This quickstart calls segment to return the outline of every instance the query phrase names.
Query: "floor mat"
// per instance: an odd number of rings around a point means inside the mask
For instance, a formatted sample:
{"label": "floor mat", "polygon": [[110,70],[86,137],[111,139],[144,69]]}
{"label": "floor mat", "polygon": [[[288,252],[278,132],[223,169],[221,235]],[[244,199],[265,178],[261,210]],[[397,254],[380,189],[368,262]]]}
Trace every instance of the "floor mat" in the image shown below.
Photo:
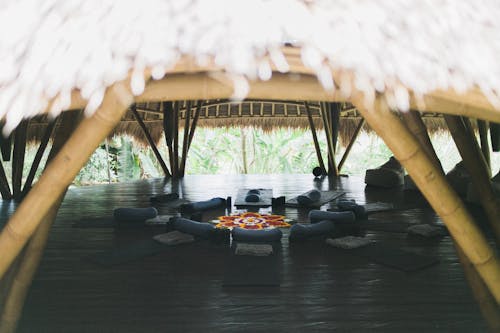
{"label": "floor mat", "polygon": [[406,272],[410,272],[419,270],[434,265],[440,261],[436,258],[421,255],[395,247],[378,243],[375,243],[364,247],[348,250],[342,250],[350,254],[363,257],[379,264]]}
{"label": "floor mat", "polygon": [[256,256],[236,255],[232,254],[227,263],[222,284],[223,287],[276,287],[280,286],[281,280],[278,258],[276,254],[265,256]]}
{"label": "floor mat", "polygon": [[290,207],[298,207],[317,208],[321,207],[324,204],[336,199],[337,198],[345,194],[345,192],[339,191],[320,191],[321,195],[320,199],[316,202],[312,203],[311,205],[305,206],[299,205],[297,201],[297,197],[295,197],[286,201],[285,206]]}
{"label": "floor mat", "polygon": [[87,260],[102,266],[112,266],[136,260],[163,252],[171,248],[171,247],[160,243],[152,239],[139,241],[123,247],[119,247],[109,251],[104,251],[84,258]]}

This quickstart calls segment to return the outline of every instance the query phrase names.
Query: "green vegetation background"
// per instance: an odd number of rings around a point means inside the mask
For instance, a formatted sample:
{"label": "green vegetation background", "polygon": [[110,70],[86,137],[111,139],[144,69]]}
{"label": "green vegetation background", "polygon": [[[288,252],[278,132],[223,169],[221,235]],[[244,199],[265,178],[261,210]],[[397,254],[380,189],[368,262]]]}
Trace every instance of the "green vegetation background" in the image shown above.
{"label": "green vegetation background", "polygon": [[[269,133],[256,128],[199,128],[196,133],[190,150],[186,166],[186,174],[258,174],[309,173],[318,164],[310,131],[305,129],[278,128]],[[75,185],[134,180],[155,177],[162,177],[162,171],[150,148],[135,143],[131,137],[121,136],[108,141],[108,153],[104,144],[98,148],[75,179]],[[365,169],[377,167],[386,161],[392,154],[382,141],[373,133],[361,132],[341,172],[351,175],[364,175]],[[433,144],[445,170],[450,170],[460,159],[454,143],[446,132],[437,132],[432,137]],[[36,151],[37,147],[32,145],[27,148],[24,176],[26,176]],[[500,165],[500,154],[492,153],[492,170],[495,175]],[[324,132],[318,131],[323,156],[326,162],[326,144]],[[168,158],[165,142],[162,139],[158,147],[167,162]],[[346,148],[338,145],[336,159],[338,163]],[[6,172],[10,174],[10,163],[6,163]],[[41,165],[45,165],[46,155]],[[37,172],[41,173],[42,167]]]}

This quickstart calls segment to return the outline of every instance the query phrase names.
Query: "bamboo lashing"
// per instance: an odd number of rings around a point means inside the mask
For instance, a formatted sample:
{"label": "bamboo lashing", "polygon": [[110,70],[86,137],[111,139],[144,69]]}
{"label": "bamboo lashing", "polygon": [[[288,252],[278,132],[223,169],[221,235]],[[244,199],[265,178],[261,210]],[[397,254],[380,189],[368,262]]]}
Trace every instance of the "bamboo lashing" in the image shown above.
{"label": "bamboo lashing", "polygon": [[354,104],[367,122],[385,142],[408,172],[415,183],[434,209],[442,219],[453,237],[464,251],[468,258],[474,265],[498,303],[500,303],[500,265],[494,253],[485,238],[475,224],[459,198],[451,188],[442,174],[434,165],[416,139],[403,124],[398,117],[388,110],[381,100],[377,97],[372,107],[367,108],[362,98],[355,100]]}
{"label": "bamboo lashing", "polygon": [[134,101],[128,83],[120,82],[108,88],[102,104],[92,116],[83,120],[71,137],[53,160],[35,185],[25,198],[2,231],[0,235],[0,278],[4,275],[10,265],[56,201],[63,193],[96,148],[116,125],[124,114],[129,106]]}

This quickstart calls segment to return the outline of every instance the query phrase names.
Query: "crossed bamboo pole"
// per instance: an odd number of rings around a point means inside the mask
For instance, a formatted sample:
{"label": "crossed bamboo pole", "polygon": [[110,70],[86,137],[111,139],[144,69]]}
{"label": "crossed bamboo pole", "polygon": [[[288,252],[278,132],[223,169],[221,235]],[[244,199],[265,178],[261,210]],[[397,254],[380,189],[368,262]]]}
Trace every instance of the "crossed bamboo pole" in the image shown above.
{"label": "crossed bamboo pole", "polygon": [[358,98],[353,103],[367,122],[385,142],[406,169],[416,184],[446,225],[452,236],[472,263],[498,303],[500,303],[500,265],[492,249],[455,192],[451,188],[442,173],[434,164],[420,144],[396,115],[389,110],[380,98],[376,99],[372,107],[366,107],[363,98]]}
{"label": "crossed bamboo pole", "polygon": [[99,109],[90,117],[83,120],[47,168],[36,184],[25,198],[2,231],[0,237],[0,278],[2,278],[9,267],[43,220],[50,212],[52,207],[63,194],[81,168],[93,152],[120,120],[129,106],[133,101],[133,96],[130,91],[128,82],[120,82],[108,88],[106,95]]}

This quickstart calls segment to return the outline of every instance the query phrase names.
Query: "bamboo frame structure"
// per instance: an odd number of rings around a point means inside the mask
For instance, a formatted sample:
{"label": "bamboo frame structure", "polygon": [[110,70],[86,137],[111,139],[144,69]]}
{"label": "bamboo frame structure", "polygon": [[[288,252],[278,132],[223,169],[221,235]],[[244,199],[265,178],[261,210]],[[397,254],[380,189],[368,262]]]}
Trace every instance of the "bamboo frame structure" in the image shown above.
{"label": "bamboo frame structure", "polygon": [[488,220],[496,238],[498,244],[500,244],[500,225],[498,218],[500,215],[500,206],[498,200],[494,194],[488,174],[488,167],[481,152],[478,147],[474,137],[471,137],[468,126],[461,117],[445,115],[446,124],[447,123],[454,141],[459,151],[465,166],[471,175],[472,183],[478,194],[482,205],[488,217]]}
{"label": "bamboo frame structure", "polygon": [[197,125],[199,117],[200,117],[201,110],[203,106],[203,103],[200,99],[198,102],[198,105],[195,111],[195,112],[189,133],[188,146],[188,152],[191,145]]}
{"label": "bamboo frame structure", "polygon": [[319,165],[321,169],[323,174],[327,174],[326,170],[321,152],[319,144],[315,127],[312,117],[311,111],[310,110],[309,105],[306,101],[304,104],[307,114],[311,131],[313,139],[315,149]]}
{"label": "bamboo frame structure", "polygon": [[365,119],[361,119],[357,126],[343,155],[338,165],[338,169],[340,173],[341,170],[343,165],[347,159],[348,156],[362,128],[365,123]]}
{"label": "bamboo frame structure", "polygon": [[7,137],[5,137],[2,135],[0,135],[0,150],[2,157],[3,161],[10,161],[11,157],[12,149],[12,134]]}
{"label": "bamboo frame structure", "polygon": [[477,120],[479,136],[480,138],[481,148],[485,161],[488,166],[489,170],[489,175],[491,178],[491,166],[490,147],[488,137],[489,121]]}
{"label": "bamboo frame structure", "polygon": [[129,106],[134,101],[127,82],[120,82],[108,88],[102,104],[92,116],[83,120],[70,138],[65,144],[57,155],[48,166],[39,180],[25,198],[2,231],[0,235],[0,277],[1,278],[45,217],[59,198],[64,192],[84,164],[96,148],[116,125],[124,114]]}
{"label": "bamboo frame structure", "polygon": [[148,142],[164,173],[165,177],[169,177],[172,175],[171,174],[162,157],[158,149],[147,128],[139,114],[136,109],[135,105],[134,105],[130,107],[133,114],[141,128]]}
{"label": "bamboo frame structure", "polygon": [[396,115],[389,111],[384,103],[377,97],[372,108],[366,108],[363,98],[356,97],[354,104],[370,126],[375,130],[393,152],[396,158],[400,161],[433,208],[443,220],[452,235],[476,269],[498,303],[500,303],[500,265],[492,249],[485,238],[475,224],[459,198],[447,182],[444,176],[434,164],[420,144]]}

